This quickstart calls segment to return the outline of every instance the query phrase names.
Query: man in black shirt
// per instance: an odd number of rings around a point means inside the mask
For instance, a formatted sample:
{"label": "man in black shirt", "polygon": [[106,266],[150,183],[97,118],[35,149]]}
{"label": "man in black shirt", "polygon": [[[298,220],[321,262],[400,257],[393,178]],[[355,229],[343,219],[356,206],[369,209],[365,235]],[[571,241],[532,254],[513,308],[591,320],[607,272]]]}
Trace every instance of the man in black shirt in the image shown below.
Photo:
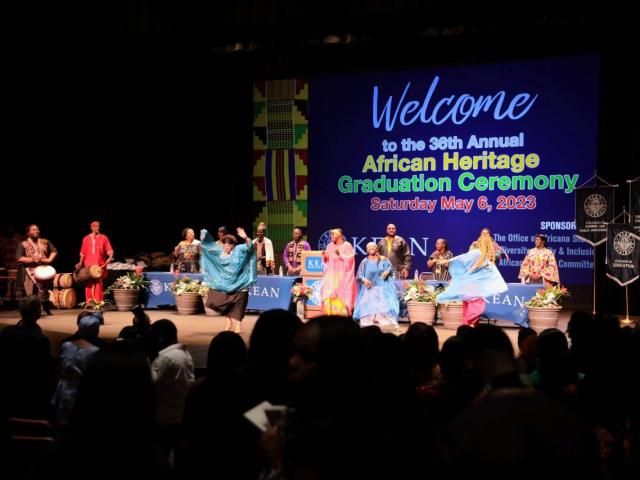
{"label": "man in black shirt", "polygon": [[52,289],[52,279],[44,280],[36,278],[35,269],[40,266],[46,266],[52,263],[57,255],[57,250],[50,241],[40,237],[39,227],[33,223],[27,229],[27,238],[18,244],[16,251],[16,259],[20,268],[17,281],[18,289],[21,293],[23,287],[26,295],[37,294],[45,314],[51,315],[48,289]]}

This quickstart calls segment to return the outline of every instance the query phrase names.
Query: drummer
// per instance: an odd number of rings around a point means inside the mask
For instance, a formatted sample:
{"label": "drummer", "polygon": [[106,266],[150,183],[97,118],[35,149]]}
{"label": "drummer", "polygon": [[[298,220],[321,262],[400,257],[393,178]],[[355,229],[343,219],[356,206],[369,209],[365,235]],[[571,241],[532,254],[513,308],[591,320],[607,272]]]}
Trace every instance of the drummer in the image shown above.
{"label": "drummer", "polygon": [[97,221],[90,223],[91,233],[84,237],[81,248],[79,261],[76,265],[76,269],[96,265],[103,269],[101,278],[93,278],[85,284],[85,293],[87,305],[92,301],[100,303],[104,301],[103,294],[103,280],[107,275],[107,265],[112,262],[114,254],[113,249],[107,236],[100,233],[100,223]]}
{"label": "drummer", "polygon": [[20,268],[17,281],[18,289],[18,296],[37,294],[41,302],[43,313],[45,315],[51,315],[51,307],[48,290],[53,288],[52,282],[55,271],[51,268],[45,270],[51,270],[53,274],[40,275],[40,279],[36,275],[36,270],[40,267],[48,266],[53,262],[57,255],[57,250],[49,240],[40,237],[40,231],[38,225],[32,224],[27,227],[26,233],[27,238],[18,244],[16,251],[16,259]]}

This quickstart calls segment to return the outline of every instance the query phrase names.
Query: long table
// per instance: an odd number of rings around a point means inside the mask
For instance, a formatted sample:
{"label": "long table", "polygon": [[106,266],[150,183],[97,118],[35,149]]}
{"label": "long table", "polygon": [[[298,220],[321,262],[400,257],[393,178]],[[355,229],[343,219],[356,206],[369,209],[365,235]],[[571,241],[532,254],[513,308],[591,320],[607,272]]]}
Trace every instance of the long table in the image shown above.
{"label": "long table", "polygon": [[[507,283],[508,291],[504,293],[485,298],[487,302],[484,314],[488,319],[497,321],[500,320],[512,322],[520,326],[529,327],[528,313],[524,303],[532,297],[541,286],[537,285],[514,283]],[[322,278],[315,278],[313,279],[306,279],[306,284],[312,288],[313,293],[307,304],[311,306],[317,306],[321,305],[320,296],[320,291],[322,284]],[[395,285],[400,299],[405,290],[405,281],[396,279]],[[435,281],[427,281],[427,283],[435,287],[443,285],[443,282]]]}
{"label": "long table", "polygon": [[[293,285],[296,281],[300,281],[300,277],[276,276],[258,276],[258,280],[249,290],[249,298],[247,309],[261,311],[273,309],[290,309],[292,297],[290,292]],[[171,289],[171,285],[175,278],[174,274],[170,272],[147,272],[143,275],[150,282],[145,307],[150,308],[158,308],[162,306],[175,306],[175,299]],[[203,279],[203,274],[179,274],[185,276],[199,280]]]}

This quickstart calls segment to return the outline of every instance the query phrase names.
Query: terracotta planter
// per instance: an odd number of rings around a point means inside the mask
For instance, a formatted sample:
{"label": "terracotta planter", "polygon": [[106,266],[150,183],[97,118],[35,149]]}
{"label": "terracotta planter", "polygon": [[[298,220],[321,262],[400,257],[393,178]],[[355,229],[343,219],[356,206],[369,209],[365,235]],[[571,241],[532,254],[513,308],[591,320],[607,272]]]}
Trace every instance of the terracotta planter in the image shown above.
{"label": "terracotta planter", "polygon": [[527,307],[530,327],[538,333],[549,328],[557,328],[559,316],[562,306],[554,306],[552,307]]}
{"label": "terracotta planter", "polygon": [[117,311],[130,311],[132,307],[133,307],[139,304],[140,289],[113,289],[113,295],[116,306]]}
{"label": "terracotta planter", "polygon": [[439,314],[439,318],[442,320],[444,329],[449,329],[456,330],[463,322],[463,304],[441,303],[438,308]]}
{"label": "terracotta planter", "polygon": [[407,306],[409,317],[410,323],[415,323],[419,322],[428,324],[433,326],[436,312],[436,307],[435,303],[419,302],[414,302],[408,301]]}
{"label": "terracotta planter", "polygon": [[174,295],[178,314],[185,315],[190,315],[200,313],[202,308],[203,304],[202,298],[200,294],[195,292],[189,292],[187,293],[183,293],[179,295]]}

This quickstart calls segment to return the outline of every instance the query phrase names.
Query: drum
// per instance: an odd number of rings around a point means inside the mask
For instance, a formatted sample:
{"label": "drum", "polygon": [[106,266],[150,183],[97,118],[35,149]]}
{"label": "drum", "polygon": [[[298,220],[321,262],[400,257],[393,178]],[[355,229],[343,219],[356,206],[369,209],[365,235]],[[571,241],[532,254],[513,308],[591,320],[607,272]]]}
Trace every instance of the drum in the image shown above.
{"label": "drum", "polygon": [[101,267],[97,265],[93,265],[89,267],[89,272],[91,277],[95,279],[98,279],[102,277],[102,275],[103,271]]}
{"label": "drum", "polygon": [[43,281],[53,279],[56,274],[56,270],[52,266],[48,265],[42,265],[34,268],[34,276],[36,280]]}
{"label": "drum", "polygon": [[83,284],[91,280],[92,278],[90,272],[89,267],[84,267],[73,272],[73,280],[78,284]]}
{"label": "drum", "polygon": [[78,284],[83,284],[88,282],[92,280],[98,279],[102,277],[102,268],[97,265],[93,265],[88,267],[84,267],[78,270],[73,273],[73,277],[74,281]]}
{"label": "drum", "polygon": [[51,302],[55,307],[59,308],[63,308],[70,309],[74,307],[76,303],[76,293],[74,289],[70,288],[58,290],[51,290],[49,298]]}
{"label": "drum", "polygon": [[64,288],[72,288],[74,280],[73,279],[73,275],[70,273],[63,273],[61,274],[57,274],[54,276],[53,285],[55,289]]}

